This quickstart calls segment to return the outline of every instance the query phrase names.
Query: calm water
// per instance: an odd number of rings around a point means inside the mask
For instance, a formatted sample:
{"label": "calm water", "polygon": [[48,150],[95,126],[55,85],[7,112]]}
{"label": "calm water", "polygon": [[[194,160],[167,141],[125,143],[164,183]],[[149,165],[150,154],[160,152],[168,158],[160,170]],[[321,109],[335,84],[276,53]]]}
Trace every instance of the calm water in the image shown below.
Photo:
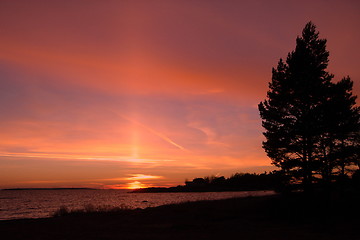
{"label": "calm water", "polygon": [[128,193],[123,190],[21,190],[19,191],[0,191],[0,220],[27,218],[35,218],[48,217],[61,206],[65,206],[72,209],[82,208],[89,204],[96,206],[110,205],[111,206],[119,206],[123,205],[135,208],[143,208],[175,203],[190,201],[223,199],[236,197],[259,196],[274,194],[274,191],[259,191],[237,192],[216,192],[194,193]]}

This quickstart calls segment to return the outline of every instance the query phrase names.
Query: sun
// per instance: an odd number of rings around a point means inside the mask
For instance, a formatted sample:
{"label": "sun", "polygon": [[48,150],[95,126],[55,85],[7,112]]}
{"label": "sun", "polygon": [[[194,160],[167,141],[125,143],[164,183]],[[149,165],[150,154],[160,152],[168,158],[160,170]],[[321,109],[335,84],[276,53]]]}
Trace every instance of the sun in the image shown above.
{"label": "sun", "polygon": [[132,182],[128,183],[128,187],[126,188],[131,189],[137,189],[144,188],[148,187],[146,185],[141,183],[142,182],[136,181],[134,182]]}

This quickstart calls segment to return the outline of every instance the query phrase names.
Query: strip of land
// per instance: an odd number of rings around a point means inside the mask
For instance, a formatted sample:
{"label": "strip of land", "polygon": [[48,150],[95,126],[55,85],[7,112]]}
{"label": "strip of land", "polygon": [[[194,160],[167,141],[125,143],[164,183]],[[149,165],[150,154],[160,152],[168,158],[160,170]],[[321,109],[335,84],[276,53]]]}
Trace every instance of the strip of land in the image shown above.
{"label": "strip of land", "polygon": [[93,188],[9,188],[7,189],[0,189],[3,191],[13,191],[30,190],[97,190]]}
{"label": "strip of land", "polygon": [[0,239],[74,239],[78,240],[87,239],[169,239],[173,240],[182,239],[264,239],[269,240],[273,239],[280,240],[314,239],[318,240],[325,239],[329,240],[338,239],[360,239],[359,224],[360,209],[359,204],[360,198],[358,194],[337,193],[332,195],[317,194],[309,196],[299,193],[287,195],[278,195],[262,197],[252,197],[210,201],[191,202],[173,205],[167,205],[153,208],[117,211],[104,213],[99,212],[93,213],[80,213],[44,219],[31,219],[0,221]]}

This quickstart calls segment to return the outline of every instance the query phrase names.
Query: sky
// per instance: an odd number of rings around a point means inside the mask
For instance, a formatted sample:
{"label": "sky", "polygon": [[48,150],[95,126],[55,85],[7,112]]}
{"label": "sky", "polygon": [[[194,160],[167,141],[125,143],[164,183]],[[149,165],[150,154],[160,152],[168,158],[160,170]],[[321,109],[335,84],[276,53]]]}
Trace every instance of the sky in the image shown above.
{"label": "sky", "polygon": [[261,146],[264,139],[257,104],[266,98],[272,67],[295,48],[295,40],[309,20],[318,27],[320,38],[326,38],[330,57],[328,70],[335,75],[335,81],[349,75],[354,82],[354,94],[360,95],[360,2],[355,0],[271,1],[264,0],[252,1],[221,1],[205,0],[183,1],[150,0],[146,1],[76,0],[72,1],[0,0],[0,188],[43,187],[135,188],[157,186],[176,186],[194,178],[213,175],[227,177],[236,172],[259,172],[275,170]]}

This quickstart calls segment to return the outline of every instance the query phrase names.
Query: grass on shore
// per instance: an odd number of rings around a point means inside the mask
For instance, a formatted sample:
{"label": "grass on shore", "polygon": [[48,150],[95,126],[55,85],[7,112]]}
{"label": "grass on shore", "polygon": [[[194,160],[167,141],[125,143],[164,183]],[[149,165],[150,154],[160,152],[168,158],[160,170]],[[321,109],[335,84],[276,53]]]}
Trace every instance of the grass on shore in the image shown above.
{"label": "grass on shore", "polygon": [[95,214],[110,214],[108,213],[118,214],[126,212],[133,210],[134,209],[124,204],[122,204],[119,206],[104,205],[96,206],[92,204],[88,204],[83,207],[84,208],[71,209],[65,206],[60,206],[55,212],[50,215],[53,217],[61,217],[73,215]]}

